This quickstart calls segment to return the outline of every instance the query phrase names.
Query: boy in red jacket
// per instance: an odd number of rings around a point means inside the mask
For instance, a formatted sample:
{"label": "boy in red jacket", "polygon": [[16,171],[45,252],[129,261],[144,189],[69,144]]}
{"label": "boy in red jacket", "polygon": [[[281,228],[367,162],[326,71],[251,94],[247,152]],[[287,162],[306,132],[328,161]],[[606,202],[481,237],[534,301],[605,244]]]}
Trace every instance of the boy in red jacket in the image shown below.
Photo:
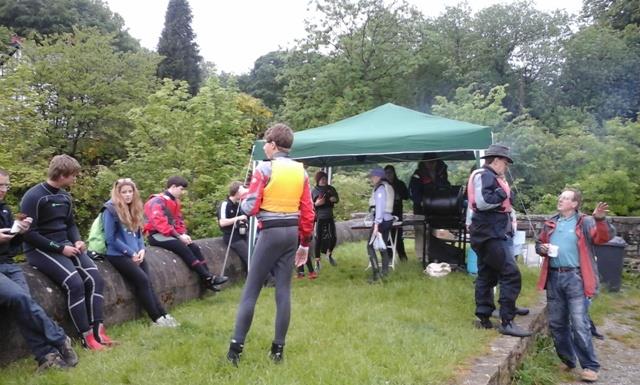
{"label": "boy in red jacket", "polygon": [[188,186],[188,182],[183,177],[173,176],[167,180],[166,189],[163,193],[152,195],[144,206],[144,210],[146,221],[144,228],[144,232],[147,236],[150,245],[166,249],[178,255],[189,267],[197,273],[207,289],[214,291],[220,291],[219,286],[229,279],[225,276],[215,276],[209,270],[200,249],[192,240],[187,231],[181,211],[180,199]]}

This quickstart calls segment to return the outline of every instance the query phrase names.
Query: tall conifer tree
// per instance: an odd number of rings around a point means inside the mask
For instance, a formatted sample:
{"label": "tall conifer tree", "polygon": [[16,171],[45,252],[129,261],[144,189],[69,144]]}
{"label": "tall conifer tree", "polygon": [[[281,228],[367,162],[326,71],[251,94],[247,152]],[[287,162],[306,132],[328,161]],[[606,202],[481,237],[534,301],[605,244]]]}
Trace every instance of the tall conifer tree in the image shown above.
{"label": "tall conifer tree", "polygon": [[199,55],[199,48],[195,40],[195,35],[191,27],[192,17],[191,9],[187,0],[170,0],[168,6],[165,17],[165,24],[158,45],[158,53],[164,56],[158,67],[158,76],[161,78],[170,78],[176,80],[184,80],[188,82],[192,96],[197,94],[202,77],[200,64],[203,58]]}

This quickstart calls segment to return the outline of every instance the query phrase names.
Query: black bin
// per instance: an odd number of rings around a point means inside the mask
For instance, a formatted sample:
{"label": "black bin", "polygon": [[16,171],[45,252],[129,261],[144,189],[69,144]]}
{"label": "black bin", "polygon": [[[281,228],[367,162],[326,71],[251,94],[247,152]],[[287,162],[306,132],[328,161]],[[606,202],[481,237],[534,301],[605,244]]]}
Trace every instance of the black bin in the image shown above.
{"label": "black bin", "polygon": [[621,287],[621,282],[625,249],[627,245],[623,238],[615,236],[612,240],[605,244],[595,246],[595,251],[597,258],[597,262],[600,280],[603,285],[605,285],[608,290],[614,292],[619,291]]}

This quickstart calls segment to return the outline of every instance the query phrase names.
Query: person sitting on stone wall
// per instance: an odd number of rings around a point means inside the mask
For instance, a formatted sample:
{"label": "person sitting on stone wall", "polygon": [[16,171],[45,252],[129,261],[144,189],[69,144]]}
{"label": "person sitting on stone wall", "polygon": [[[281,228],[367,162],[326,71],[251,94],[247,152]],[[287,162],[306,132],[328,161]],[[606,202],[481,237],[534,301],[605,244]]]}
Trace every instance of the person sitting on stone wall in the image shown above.
{"label": "person sitting on stone wall", "polygon": [[81,239],[80,233],[74,219],[72,198],[65,189],[73,185],[80,170],[80,165],[76,159],[67,155],[56,155],[50,161],[47,180],[30,188],[23,197],[20,206],[23,213],[33,218],[32,226],[24,235],[24,247],[27,261],[51,279],[64,290],[67,297],[66,301],[71,320],[82,337],[82,341],[85,347],[92,350],[101,350],[114,343],[106,333],[104,325],[103,302],[103,294],[104,282],[94,262],[86,253],[87,247]]}
{"label": "person sitting on stone wall", "polygon": [[32,297],[23,272],[19,265],[14,264],[14,258],[21,250],[22,234],[28,230],[32,219],[28,217],[21,216],[19,220],[14,220],[9,206],[4,202],[4,198],[10,186],[10,179],[7,171],[0,169],[0,305],[5,312],[9,309],[35,358],[39,365],[38,372],[51,368],[64,369],[75,366],[78,362],[78,358],[72,347],[70,338],[65,334],[64,330],[52,320]]}
{"label": "person sitting on stone wall", "polygon": [[188,186],[188,182],[181,176],[171,176],[166,183],[166,190],[162,193],[152,195],[144,205],[144,213],[147,221],[144,227],[144,232],[147,236],[150,245],[166,249],[178,255],[190,269],[197,273],[205,287],[213,291],[220,291],[220,286],[229,279],[225,276],[215,276],[210,272],[200,248],[194,243],[188,234],[181,210],[180,199]]}
{"label": "person sitting on stone wall", "polygon": [[105,257],[135,289],[136,295],[142,306],[156,326],[165,327],[174,327],[179,326],[178,322],[169,314],[165,310],[153,289],[145,256],[145,249],[142,232],[144,222],[143,213],[143,204],[138,190],[135,183],[129,178],[121,178],[114,183],[111,193],[111,199],[105,203],[102,217],[107,250]]}

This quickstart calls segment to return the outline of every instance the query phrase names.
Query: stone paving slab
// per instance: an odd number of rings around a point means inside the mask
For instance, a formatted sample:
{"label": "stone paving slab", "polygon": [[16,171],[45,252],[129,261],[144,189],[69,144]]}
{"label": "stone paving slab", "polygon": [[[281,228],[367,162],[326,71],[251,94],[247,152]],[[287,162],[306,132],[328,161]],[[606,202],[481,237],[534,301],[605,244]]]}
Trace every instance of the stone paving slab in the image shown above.
{"label": "stone paving slab", "polygon": [[[525,353],[535,338],[535,333],[532,337],[522,338],[501,335],[492,342],[489,350],[489,354],[476,358],[468,365],[470,369],[464,374],[464,378],[457,380],[455,384],[470,385],[510,385],[513,374],[524,357]],[[546,328],[546,302],[541,300],[538,304],[530,308],[530,314],[526,316],[516,318],[516,322],[522,327],[527,330],[531,330],[538,334]]]}

